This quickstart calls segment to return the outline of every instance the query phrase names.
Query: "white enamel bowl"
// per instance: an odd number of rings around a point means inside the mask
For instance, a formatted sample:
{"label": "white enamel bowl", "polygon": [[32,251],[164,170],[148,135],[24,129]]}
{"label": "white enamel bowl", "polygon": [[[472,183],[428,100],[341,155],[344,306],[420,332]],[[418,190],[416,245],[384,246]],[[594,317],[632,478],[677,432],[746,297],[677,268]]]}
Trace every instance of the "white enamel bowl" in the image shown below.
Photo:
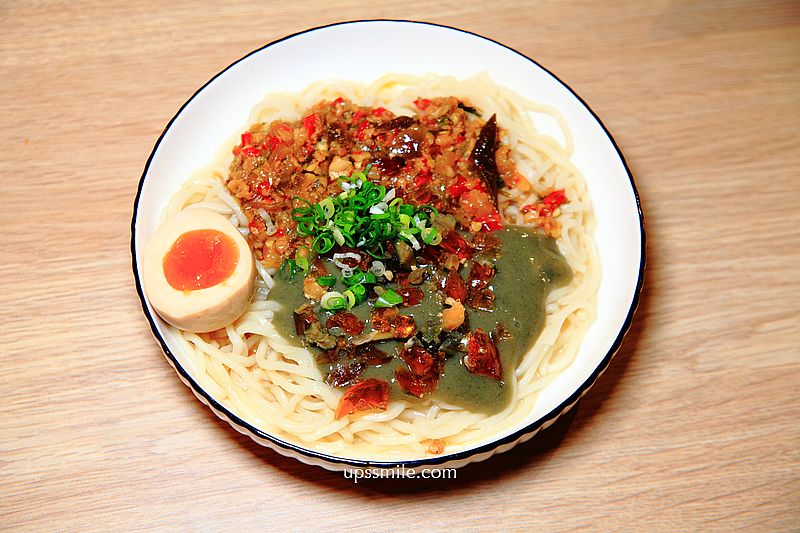
{"label": "white enamel bowl", "polygon": [[[642,284],[644,264],[644,235],[642,217],[633,179],[616,144],[599,119],[569,87],[536,62],[507,47],[483,37],[457,29],[423,23],[403,21],[359,21],[316,28],[273,42],[233,63],[197,91],[174,116],[158,140],[144,170],[135,202],[132,226],[133,269],[144,312],[170,364],[201,401],[240,432],[286,456],[334,470],[357,467],[405,468],[420,467],[458,467],[508,450],[531,437],[573,406],[607,367],[631,323]],[[464,451],[418,460],[381,463],[324,455],[266,433],[235,415],[199,385],[186,356],[148,302],[141,288],[142,251],[169,199],[192,172],[205,165],[229,137],[244,128],[251,108],[271,91],[298,91],[315,81],[338,78],[369,82],[389,72],[419,74],[430,72],[464,78],[486,70],[494,81],[538,102],[551,105],[563,113],[573,133],[576,147],[573,160],[586,177],[597,219],[596,239],[602,271],[596,320],[586,334],[574,363],[541,393],[530,416],[520,424]]]}

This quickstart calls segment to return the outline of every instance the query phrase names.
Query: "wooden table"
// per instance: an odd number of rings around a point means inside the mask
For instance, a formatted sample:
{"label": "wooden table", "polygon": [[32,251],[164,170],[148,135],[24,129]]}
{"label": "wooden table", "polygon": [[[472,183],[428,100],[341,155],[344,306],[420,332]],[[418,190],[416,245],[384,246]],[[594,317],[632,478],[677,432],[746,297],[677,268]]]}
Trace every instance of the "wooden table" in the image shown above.
{"label": "wooden table", "polygon": [[[0,528],[108,530],[143,528],[212,530],[259,529],[531,528],[540,529],[786,529],[800,527],[800,155],[800,12],[797,2],[722,1],[586,2],[377,2],[368,13],[352,0],[335,9],[323,1],[199,5],[187,2],[4,2],[0,8],[1,175],[0,320],[3,324],[0,360]],[[636,321],[617,358],[577,410],[532,441],[490,461],[460,469],[457,481],[387,480],[361,483],[281,457],[237,434],[200,404],[165,363],[144,319],[133,287],[129,250],[130,214],[140,172],[161,129],[194,90],[232,61],[267,42],[313,25],[369,17],[425,19],[485,34],[535,58],[567,81],[601,116],[624,150],[639,186],[649,234],[646,285]]]}

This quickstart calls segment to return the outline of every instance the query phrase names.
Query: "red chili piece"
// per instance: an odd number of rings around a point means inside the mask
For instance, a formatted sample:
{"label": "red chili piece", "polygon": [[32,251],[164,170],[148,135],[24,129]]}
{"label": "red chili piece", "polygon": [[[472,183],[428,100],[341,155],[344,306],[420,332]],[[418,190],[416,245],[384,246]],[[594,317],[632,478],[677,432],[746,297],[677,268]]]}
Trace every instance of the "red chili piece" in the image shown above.
{"label": "red chili piece", "polygon": [[401,367],[397,367],[395,374],[397,382],[403,391],[411,395],[421,398],[426,394],[434,391],[438,383],[439,377],[438,373],[433,373],[422,375],[416,375]]}
{"label": "red chili piece", "polygon": [[445,236],[439,246],[446,251],[457,254],[460,259],[469,258],[472,254],[471,246],[467,242],[457,231],[451,231]]}
{"label": "red chili piece", "polygon": [[428,170],[417,175],[414,181],[414,186],[418,189],[423,187],[428,184],[432,181],[432,175]]}
{"label": "red chili piece", "polygon": [[482,225],[482,229],[489,232],[498,230],[503,229],[503,224],[499,213],[495,210],[489,214],[482,217],[475,218],[475,222],[480,222]]}
{"label": "red chili piece", "polygon": [[301,122],[306,132],[306,138],[311,139],[315,132],[317,128],[318,118],[316,114],[312,114],[303,118]]}
{"label": "red chili piece", "polygon": [[413,287],[408,288],[403,288],[396,291],[403,299],[401,306],[408,307],[418,305],[424,298],[424,293],[421,289]]}
{"label": "red chili piece", "polygon": [[521,212],[526,213],[536,211],[540,217],[546,217],[551,216],[554,211],[567,200],[567,199],[563,189],[553,191],[547,195],[539,202],[535,204],[529,204],[522,207]]}
{"label": "red chili piece", "polygon": [[338,311],[326,321],[326,327],[329,329],[333,327],[339,327],[347,333],[351,335],[357,335],[363,332],[365,325],[357,316],[351,313],[342,311]]}
{"label": "red chili piece", "polygon": [[464,356],[462,360],[467,370],[473,373],[487,376],[493,379],[500,380],[502,376],[501,362],[498,350],[490,336],[480,328],[478,328],[469,334],[468,343],[468,353]]}
{"label": "red chili piece", "polygon": [[338,363],[328,375],[325,382],[332,387],[341,387],[351,385],[358,381],[358,380],[366,368],[366,365],[361,361],[358,360],[347,363]]}
{"label": "red chili piece", "polygon": [[271,188],[271,183],[268,179],[257,183],[256,190],[261,197],[266,197]]}
{"label": "red chili piece", "polygon": [[426,349],[419,345],[414,345],[409,348],[404,348],[400,350],[399,357],[406,362],[413,373],[420,375],[426,374],[433,368],[434,362],[434,357]]}
{"label": "red chili piece", "polygon": [[450,196],[455,199],[459,198],[471,189],[467,186],[467,180],[462,176],[458,176],[455,184],[451,185],[448,190]]}
{"label": "red chili piece", "polygon": [[443,291],[446,295],[455,299],[463,303],[467,297],[467,286],[460,274],[454,270],[450,270],[447,275],[444,282]]}
{"label": "red chili piece", "polygon": [[476,261],[471,266],[467,284],[470,289],[482,289],[486,288],[494,277],[495,273],[495,268],[491,265],[480,263]]}
{"label": "red chili piece", "polygon": [[351,386],[344,394],[340,400],[335,415],[337,420],[354,412],[373,409],[387,410],[389,399],[389,387],[388,382],[374,378],[370,378]]}
{"label": "red chili piece", "polygon": [[259,233],[266,230],[264,222],[259,218],[254,217],[250,220],[248,224],[248,228],[251,233]]}
{"label": "red chili piece", "polygon": [[418,98],[413,102],[420,110],[424,110],[423,111],[428,108],[431,104],[431,100],[422,98]]}

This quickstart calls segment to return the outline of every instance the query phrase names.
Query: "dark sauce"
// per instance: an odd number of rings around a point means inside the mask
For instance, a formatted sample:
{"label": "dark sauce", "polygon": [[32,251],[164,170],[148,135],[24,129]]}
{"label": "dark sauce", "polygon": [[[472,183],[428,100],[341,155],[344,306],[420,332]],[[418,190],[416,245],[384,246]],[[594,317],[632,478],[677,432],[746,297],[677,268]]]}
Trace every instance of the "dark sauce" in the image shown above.
{"label": "dark sauce", "polygon": [[[490,284],[495,296],[494,310],[484,311],[466,307],[470,330],[480,328],[487,332],[497,332],[499,325],[508,335],[495,337],[503,368],[502,381],[467,371],[459,354],[447,358],[437,388],[429,397],[476,412],[494,414],[504,409],[511,399],[513,375],[520,360],[532,347],[544,327],[546,315],[545,302],[551,290],[568,284],[572,278],[572,273],[565,259],[558,251],[555,240],[532,228],[517,226],[508,226],[494,233],[502,242],[501,252],[495,261],[496,273]],[[304,346],[303,339],[296,334],[292,310],[308,302],[303,293],[302,276],[290,282],[277,276],[268,298],[281,304],[283,310],[274,314],[273,323],[279,334],[292,344]],[[444,297],[433,287],[430,280],[420,286],[425,293],[425,298],[416,306],[398,308],[401,314],[413,316],[420,330],[424,330],[427,324],[440,323]],[[399,388],[395,381],[395,368],[405,364],[396,356],[389,363],[367,367],[361,379],[373,377],[390,382],[390,396],[392,400],[410,397]],[[391,356],[403,345],[401,340],[376,341],[375,346]],[[364,321],[368,319],[372,307],[367,302],[348,310]],[[333,370],[333,364],[319,363],[321,372],[326,375]],[[338,277],[340,273],[332,263],[327,263],[329,273]],[[466,274],[471,266],[468,262],[461,271]],[[345,290],[339,278],[336,290]],[[311,352],[320,353],[318,349],[310,347]]]}

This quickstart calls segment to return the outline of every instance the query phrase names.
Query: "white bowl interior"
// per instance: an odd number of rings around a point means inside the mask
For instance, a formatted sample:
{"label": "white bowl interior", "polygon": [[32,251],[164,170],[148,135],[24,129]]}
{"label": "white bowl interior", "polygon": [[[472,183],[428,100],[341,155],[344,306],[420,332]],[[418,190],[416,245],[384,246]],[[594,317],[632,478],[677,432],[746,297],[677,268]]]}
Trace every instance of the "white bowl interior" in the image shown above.
{"label": "white bowl interior", "polygon": [[[299,90],[316,81],[335,78],[369,82],[389,72],[418,74],[435,73],[463,78],[487,71],[493,80],[535,101],[553,106],[564,115],[572,131],[576,148],[573,159],[587,180],[597,220],[596,239],[602,271],[596,320],[587,332],[574,363],[540,394],[529,420],[474,447],[508,435],[547,415],[568,399],[589,378],[608,353],[624,325],[636,293],[641,264],[640,217],[633,187],[621,158],[605,131],[591,113],[566,87],[540,67],[515,52],[483,38],[453,29],[417,23],[375,21],[329,26],[283,40],[246,57],[215,78],[186,105],[163,136],[144,177],[135,223],[136,269],[140,272],[143,246],[156,227],[169,199],[192,172],[210,163],[224,141],[245,128],[250,109],[269,92]],[[150,307],[158,329],[180,364],[193,376],[193,368],[186,354],[181,352],[165,326]]]}

